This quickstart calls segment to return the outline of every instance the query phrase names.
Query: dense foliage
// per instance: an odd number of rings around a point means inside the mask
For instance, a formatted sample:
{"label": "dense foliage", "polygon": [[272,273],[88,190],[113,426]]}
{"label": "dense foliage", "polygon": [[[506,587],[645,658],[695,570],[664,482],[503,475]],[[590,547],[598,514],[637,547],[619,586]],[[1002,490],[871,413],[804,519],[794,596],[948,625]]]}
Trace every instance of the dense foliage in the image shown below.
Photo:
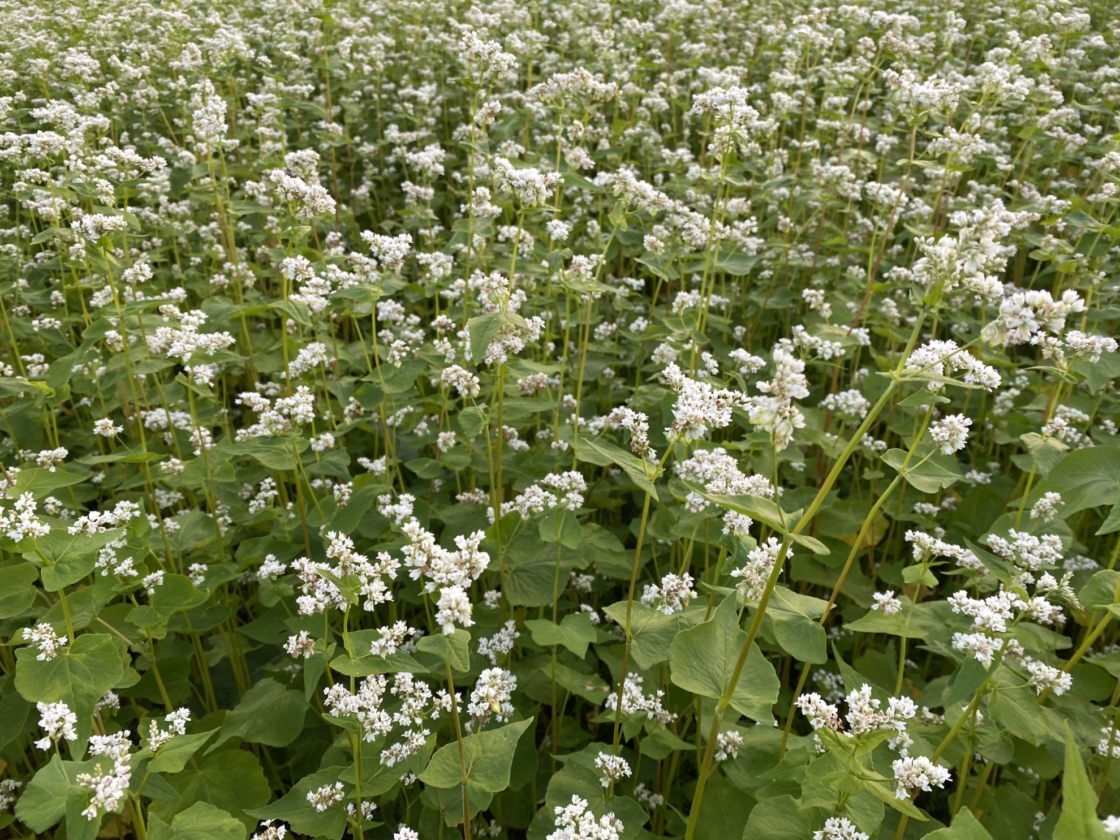
{"label": "dense foliage", "polygon": [[539,840],[738,839],[1101,840],[1120,831],[1120,506],[1118,287],[1120,12],[1113,3],[862,1],[820,7],[801,1],[347,0],[50,4],[0,3],[0,682],[0,833],[15,838],[178,840],[507,837]]}

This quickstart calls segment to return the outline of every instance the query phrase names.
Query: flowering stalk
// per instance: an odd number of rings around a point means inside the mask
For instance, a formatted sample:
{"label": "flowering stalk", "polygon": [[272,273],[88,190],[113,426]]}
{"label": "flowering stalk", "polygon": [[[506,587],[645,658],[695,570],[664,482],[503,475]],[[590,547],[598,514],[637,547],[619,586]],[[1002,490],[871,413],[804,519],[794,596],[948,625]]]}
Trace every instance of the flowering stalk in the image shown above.
{"label": "flowering stalk", "polygon": [[789,533],[784,536],[776,561],[761,596],[749,629],[727,684],[717,703],[698,777],[692,808],[686,830],[685,840],[693,840],[706,784],[710,775],[715,747],[723,716],[730,703],[757,634],[774,588],[782,570],[793,536],[801,533],[813,519],[846,464],[878,416],[887,405],[902,382],[901,373],[910,352],[917,342],[925,316],[924,310],[917,320],[907,344],[888,386],[854,433],[808,508]]}

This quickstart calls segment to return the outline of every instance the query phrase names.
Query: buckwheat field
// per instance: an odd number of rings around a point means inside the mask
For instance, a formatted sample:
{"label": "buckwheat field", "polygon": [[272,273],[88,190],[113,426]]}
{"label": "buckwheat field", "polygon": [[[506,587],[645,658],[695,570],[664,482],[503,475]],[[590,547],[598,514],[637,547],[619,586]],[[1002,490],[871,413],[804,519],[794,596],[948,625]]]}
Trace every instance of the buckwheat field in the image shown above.
{"label": "buckwheat field", "polygon": [[1120,9],[1113,2],[869,0],[818,5],[799,0],[342,0],[56,4],[2,0],[0,63],[0,836],[30,840],[343,840],[640,840],[1101,840],[1120,836],[1120,355],[1120,124]]}

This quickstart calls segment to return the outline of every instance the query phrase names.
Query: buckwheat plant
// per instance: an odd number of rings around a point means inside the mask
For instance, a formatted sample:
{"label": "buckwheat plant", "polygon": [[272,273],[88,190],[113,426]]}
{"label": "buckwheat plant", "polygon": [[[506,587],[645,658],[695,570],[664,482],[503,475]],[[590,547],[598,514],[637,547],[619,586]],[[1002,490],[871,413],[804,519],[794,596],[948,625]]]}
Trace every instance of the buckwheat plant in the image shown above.
{"label": "buckwheat plant", "polygon": [[0,598],[0,833],[4,838],[471,840],[739,840],[1097,840],[1120,835],[1120,142],[1120,6],[1101,0],[754,2],[348,0],[57,4],[0,0]]}

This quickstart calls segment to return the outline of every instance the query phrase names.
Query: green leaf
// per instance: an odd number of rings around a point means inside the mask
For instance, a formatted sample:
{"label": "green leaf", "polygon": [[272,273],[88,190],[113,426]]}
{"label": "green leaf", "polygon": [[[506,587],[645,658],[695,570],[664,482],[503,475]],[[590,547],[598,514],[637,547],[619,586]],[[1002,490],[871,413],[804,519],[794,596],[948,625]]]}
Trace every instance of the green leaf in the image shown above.
{"label": "green leaf", "polygon": [[236,457],[251,457],[270,470],[285,471],[297,470],[299,463],[294,452],[301,452],[309,446],[308,442],[301,438],[250,438],[231,445],[228,451]]}
{"label": "green leaf", "polygon": [[281,313],[288,318],[294,321],[299,325],[305,327],[311,327],[310,311],[306,305],[301,302],[286,300],[278,300],[268,304],[269,308]]}
{"label": "green leaf", "polygon": [[254,829],[257,823],[250,815],[250,809],[262,807],[270,798],[270,788],[257,757],[245,750],[225,749],[194,760],[181,772],[168,780],[170,785],[179,795],[178,799],[153,802],[148,810],[166,823],[173,824],[173,817],[198,802],[206,802],[234,816],[248,829]]}
{"label": "green leaf", "polygon": [[94,761],[79,762],[65,761],[55,752],[48,763],[41,767],[22,792],[15,806],[15,816],[37,834],[46,832],[66,815],[68,801],[72,798],[81,801],[84,808],[87,794],[76,782],[77,773],[91,771]]}
{"label": "green leaf", "polygon": [[1120,505],[1114,505],[1105,521],[1095,533],[1096,536],[1100,536],[1110,534],[1120,530]]}
{"label": "green leaf", "polygon": [[1107,840],[1107,836],[1096,811],[1098,798],[1091,784],[1068,722],[1063,724],[1065,733],[1065,757],[1062,781],[1062,809],[1052,836],[1053,840]]}
{"label": "green leaf", "polygon": [[461,410],[455,415],[457,424],[464,435],[467,439],[474,439],[482,430],[486,424],[486,415],[484,410],[479,406],[471,406]]}
{"label": "green leaf", "polygon": [[812,826],[805,812],[800,809],[796,800],[788,794],[762,800],[752,809],[745,829],[742,835],[743,840],[806,840],[812,836]]}
{"label": "green leaf", "polygon": [[1079,601],[1085,608],[1106,607],[1114,603],[1115,599],[1114,595],[1120,586],[1120,572],[1112,569],[1102,569],[1095,572],[1081,589],[1078,594]]}
{"label": "green leaf", "polygon": [[716,772],[709,780],[698,816],[695,837],[699,840],[723,840],[743,837],[751,809],[751,800],[732,787],[721,773]]}
{"label": "green leaf", "polygon": [[79,581],[91,573],[95,566],[99,549],[123,535],[123,529],[116,529],[92,535],[70,535],[63,529],[53,529],[49,534],[35,541],[37,551],[25,553],[23,558],[42,568],[43,589],[54,592]]}
{"label": "green leaf", "polygon": [[951,826],[933,831],[925,836],[926,840],[991,840],[991,835],[981,824],[967,807],[961,809],[953,820]]}
{"label": "green leaf", "polygon": [[524,622],[526,628],[530,630],[534,642],[539,645],[550,646],[563,645],[581,659],[586,657],[588,645],[596,641],[598,633],[585,613],[573,613],[564,616],[559,625],[547,619],[528,620]]}
{"label": "green leaf", "polygon": [[318,772],[305,776],[282,798],[266,806],[246,810],[246,814],[258,820],[281,820],[289,824],[293,832],[311,837],[325,837],[331,840],[341,840],[346,827],[346,815],[343,804],[339,803],[319,812],[307,801],[307,794],[323,786],[335,784],[345,767],[330,767]]}
{"label": "green leaf", "polygon": [[115,687],[124,675],[126,653],[122,642],[113,635],[87,633],[76,638],[73,644],[65,647],[51,660],[37,660],[37,650],[29,647],[20,648],[16,653],[18,663],[16,668],[15,687],[28,702],[65,702],[77,717],[78,753],[84,753],[84,744],[89,735],[94,707],[107,691]]}
{"label": "green leaf", "polygon": [[0,568],[0,620],[20,616],[30,608],[35,598],[35,590],[34,583],[40,573],[32,563],[17,563]]}
{"label": "green leaf", "polygon": [[[648,669],[669,659],[671,646],[682,625],[681,614],[666,615],[658,610],[635,601],[631,605],[631,656],[641,669]],[[607,606],[603,611],[625,630],[627,602],[623,601]]]}
{"label": "green leaf", "polygon": [[532,718],[508,724],[498,729],[487,731],[468,736],[462,740],[462,768],[460,764],[460,748],[458,743],[447,744],[434,754],[427,768],[418,776],[424,783],[444,790],[460,785],[464,780],[472,787],[489,794],[497,793],[509,787],[511,768],[518,741],[533,722]]}
{"label": "green leaf", "polygon": [[1065,455],[1069,450],[1069,446],[1052,437],[1045,437],[1034,432],[1021,435],[1021,439],[1027,449],[1039,475],[1046,477],[1054,467]]}
{"label": "green leaf", "polygon": [[950,486],[962,477],[956,458],[937,452],[933,453],[924,460],[925,456],[920,450],[911,457],[910,464],[903,468],[908,453],[900,449],[891,449],[883,454],[882,459],[885,463],[901,473],[907,482],[923,493],[935,493]]}
{"label": "green leaf", "polygon": [[992,678],[992,683],[995,688],[988,701],[987,714],[1002,730],[1035,745],[1042,744],[1053,739],[1057,721],[1051,718],[1051,711],[1037,703],[1035,691],[1027,686],[1026,682],[1015,675],[1004,666],[1000,666]]}
{"label": "green leaf", "polygon": [[476,316],[468,321],[471,352],[471,359],[474,364],[481,365],[485,356],[486,351],[493,339],[506,323],[524,327],[525,323],[521,317],[513,313],[493,312]]}
{"label": "green leaf", "polygon": [[794,542],[819,555],[827,555],[831,552],[822,542],[813,537],[791,531],[801,517],[802,511],[785,512],[775,503],[769,499],[748,495],[725,495],[702,492],[701,495],[718,505],[746,515],[780,533],[785,535]]}
{"label": "green leaf", "polygon": [[243,697],[240,703],[225,716],[219,743],[235,736],[251,743],[259,743],[275,747],[288,746],[297,738],[302,730],[308,705],[303,691],[291,691],[271,678],[264,678],[255,684]]}
{"label": "green leaf", "polygon": [[554,510],[541,518],[538,523],[539,536],[544,543],[558,543],[573,550],[579,548],[582,537],[582,529],[574,513],[563,510]]}
{"label": "green leaf", "polygon": [[197,802],[189,808],[175,815],[169,826],[157,816],[153,816],[148,827],[148,840],[244,840],[247,833],[245,825],[230,814],[205,802]]}
{"label": "green leaf", "polygon": [[577,565],[583,567],[591,558],[581,551],[542,542],[537,534],[523,528],[506,547],[505,565],[502,571],[502,590],[511,605],[534,607],[550,605],[555,601],[554,591],[559,580],[560,587],[566,586],[570,574]]}
{"label": "green leaf", "polygon": [[602,466],[613,464],[621,468],[637,487],[655,499],[659,496],[650,476],[655,466],[608,442],[600,439],[580,438],[576,446],[576,457],[580,460]]}
{"label": "green leaf", "polygon": [[782,649],[797,660],[814,664],[822,664],[828,661],[826,634],[823,627],[817,622],[800,615],[779,609],[771,609],[767,613],[773,621],[775,637]]}
{"label": "green leaf", "polygon": [[422,637],[416,646],[419,650],[434,654],[449,665],[456,671],[465,672],[470,670],[470,655],[469,646],[471,639],[470,632],[458,627],[453,634],[435,634]]}
{"label": "green leaf", "polygon": [[212,729],[204,732],[193,734],[178,735],[159,748],[154,757],[149,764],[147,770],[152,773],[166,773],[173,774],[181,772],[191,758],[218,730]]}
{"label": "green leaf", "polygon": [[758,255],[740,254],[725,255],[721,253],[717,258],[716,265],[718,269],[732,276],[747,276],[758,263],[760,259]]}
{"label": "green leaf", "polygon": [[90,477],[91,470],[76,470],[71,466],[58,466],[53,472],[45,468],[35,467],[23,469],[15,476],[15,487],[8,491],[9,498],[14,498],[24,493],[30,493],[38,500],[50,495],[63,488],[81,483]]}
{"label": "green leaf", "polygon": [[205,603],[208,599],[208,595],[196,589],[190,578],[182,575],[166,574],[161,585],[155,587],[154,594],[150,596],[149,604],[135,607],[126,617],[126,621],[142,629],[154,627],[164,621],[176,612],[187,610]]}
{"label": "green leaf", "polygon": [[1060,509],[1063,519],[1084,509],[1105,505],[1113,505],[1120,501],[1120,448],[1098,446],[1073,451],[1059,461],[1045,481],[1041,482],[1031,496],[1032,500],[1039,498],[1046,492],[1059,492],[1065,505]]}
{"label": "green leaf", "polygon": [[[735,598],[725,598],[708,621],[678,633],[670,648],[670,674],[672,682],[687,691],[718,700],[727,688],[747,634],[739,628]],[[780,685],[772,665],[753,642],[745,665],[731,697],[730,705],[737,711],[757,721],[769,723],[772,719],[771,707],[776,700]]]}

